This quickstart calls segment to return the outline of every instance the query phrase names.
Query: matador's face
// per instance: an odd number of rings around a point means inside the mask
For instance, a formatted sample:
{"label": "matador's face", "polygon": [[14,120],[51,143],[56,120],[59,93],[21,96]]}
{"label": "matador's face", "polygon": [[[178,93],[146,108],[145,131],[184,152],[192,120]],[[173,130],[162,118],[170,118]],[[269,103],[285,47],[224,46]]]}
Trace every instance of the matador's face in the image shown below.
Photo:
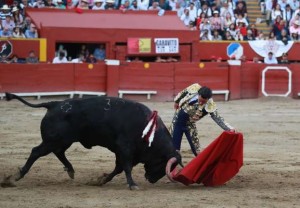
{"label": "matador's face", "polygon": [[207,103],[208,99],[202,98],[202,97],[200,94],[198,98],[198,103],[201,105],[205,105]]}

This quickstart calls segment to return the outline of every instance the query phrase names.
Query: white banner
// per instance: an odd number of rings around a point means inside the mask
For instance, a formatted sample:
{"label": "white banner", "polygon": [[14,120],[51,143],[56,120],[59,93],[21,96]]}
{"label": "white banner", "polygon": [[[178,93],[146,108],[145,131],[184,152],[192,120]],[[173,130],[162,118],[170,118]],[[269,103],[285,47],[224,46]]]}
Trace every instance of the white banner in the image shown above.
{"label": "white banner", "polygon": [[282,41],[274,40],[257,40],[253,41],[248,41],[249,44],[252,49],[259,55],[263,57],[267,57],[268,53],[271,52],[277,57],[283,56],[281,55],[284,53],[286,53],[290,50],[293,45],[294,41],[288,41],[288,43],[286,46]]}
{"label": "white banner", "polygon": [[179,53],[179,42],[178,38],[156,38],[154,39],[155,47],[155,52],[160,54],[167,53]]}

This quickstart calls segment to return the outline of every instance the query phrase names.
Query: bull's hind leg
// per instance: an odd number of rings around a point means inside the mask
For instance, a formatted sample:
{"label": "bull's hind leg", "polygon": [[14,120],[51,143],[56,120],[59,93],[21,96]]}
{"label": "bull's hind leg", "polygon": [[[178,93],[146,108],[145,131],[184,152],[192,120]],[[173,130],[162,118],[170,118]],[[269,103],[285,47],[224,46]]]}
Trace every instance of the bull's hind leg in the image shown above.
{"label": "bull's hind leg", "polygon": [[54,152],[54,153],[58,159],[62,162],[65,167],[65,171],[66,170],[68,174],[71,179],[74,179],[74,176],[75,172],[72,165],[68,160],[65,155],[65,152],[67,148],[62,151],[58,152]]}
{"label": "bull's hind leg", "polygon": [[36,160],[43,156],[45,156],[52,152],[53,149],[52,149],[50,144],[46,144],[43,142],[38,146],[34,147],[31,152],[30,156],[25,164],[22,168],[21,167],[19,171],[15,176],[15,180],[17,181],[24,177],[28,172]]}

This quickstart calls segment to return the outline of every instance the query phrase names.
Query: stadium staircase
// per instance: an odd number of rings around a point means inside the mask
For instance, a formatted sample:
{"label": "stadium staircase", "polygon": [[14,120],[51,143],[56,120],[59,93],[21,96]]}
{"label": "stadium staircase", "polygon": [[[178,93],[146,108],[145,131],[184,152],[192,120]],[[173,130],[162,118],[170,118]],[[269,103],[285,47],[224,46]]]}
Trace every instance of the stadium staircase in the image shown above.
{"label": "stadium staircase", "polygon": [[[268,36],[270,29],[270,28],[267,24],[265,19],[265,15],[261,13],[260,6],[258,0],[247,0],[246,2],[247,6],[247,10],[250,23],[248,24],[251,24],[256,23],[256,27],[258,30],[259,31],[263,31],[264,35],[267,36]],[[257,22],[257,20],[262,20],[259,22]]]}

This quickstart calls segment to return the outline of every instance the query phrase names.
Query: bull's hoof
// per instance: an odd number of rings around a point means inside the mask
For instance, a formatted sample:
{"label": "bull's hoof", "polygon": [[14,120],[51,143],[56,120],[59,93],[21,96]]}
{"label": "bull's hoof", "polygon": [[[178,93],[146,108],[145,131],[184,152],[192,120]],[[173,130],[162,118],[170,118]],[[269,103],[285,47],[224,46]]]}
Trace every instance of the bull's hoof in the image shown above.
{"label": "bull's hoof", "polygon": [[18,181],[24,177],[24,175],[22,175],[21,170],[21,168],[19,168],[19,170],[13,177],[15,181]]}
{"label": "bull's hoof", "polygon": [[107,183],[108,181],[107,182],[108,175],[109,174],[105,173],[97,179],[97,183],[100,187],[101,186]]}
{"label": "bull's hoof", "polygon": [[102,176],[98,177],[96,181],[91,181],[87,183],[87,185],[94,186],[101,186],[107,183],[109,181],[107,180],[108,174],[104,173]]}
{"label": "bull's hoof", "polygon": [[12,187],[16,187],[16,186],[11,180],[12,175],[8,176],[4,176],[4,177],[1,183],[0,182],[1,187],[6,188]]}
{"label": "bull's hoof", "polygon": [[64,167],[64,171],[67,171],[68,174],[71,179],[74,179],[75,171],[74,170],[70,170],[66,167]]}
{"label": "bull's hoof", "polygon": [[71,179],[74,179],[75,173],[74,171],[67,171],[68,174]]}
{"label": "bull's hoof", "polygon": [[139,187],[137,185],[133,185],[128,187],[130,188],[128,189],[133,190],[139,190]]}

